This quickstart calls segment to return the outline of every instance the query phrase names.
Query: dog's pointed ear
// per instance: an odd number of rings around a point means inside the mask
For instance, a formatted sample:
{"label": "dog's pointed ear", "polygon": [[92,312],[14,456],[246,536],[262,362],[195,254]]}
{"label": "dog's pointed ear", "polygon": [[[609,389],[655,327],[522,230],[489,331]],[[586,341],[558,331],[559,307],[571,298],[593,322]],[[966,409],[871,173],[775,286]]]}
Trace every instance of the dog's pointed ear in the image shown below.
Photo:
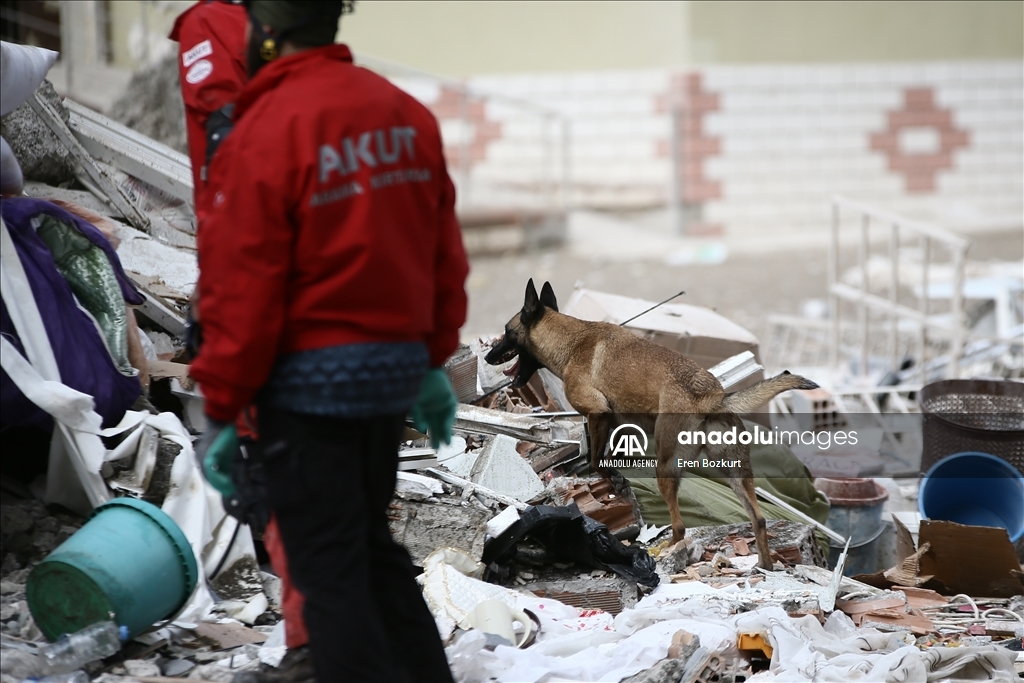
{"label": "dog's pointed ear", "polygon": [[549,308],[555,311],[558,311],[557,301],[552,287],[549,282],[545,282],[540,293],[540,303]]}
{"label": "dog's pointed ear", "polygon": [[531,277],[528,282],[525,294],[524,303],[521,315],[521,320],[525,323],[531,322],[539,318],[542,310],[536,288]]}

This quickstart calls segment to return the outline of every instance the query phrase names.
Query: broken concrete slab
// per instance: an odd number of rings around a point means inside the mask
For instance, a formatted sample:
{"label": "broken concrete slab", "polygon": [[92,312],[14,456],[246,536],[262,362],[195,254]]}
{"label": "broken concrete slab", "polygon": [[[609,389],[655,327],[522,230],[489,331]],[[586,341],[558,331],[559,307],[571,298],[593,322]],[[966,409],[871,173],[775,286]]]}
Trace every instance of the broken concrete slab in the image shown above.
{"label": "broken concrete slab", "polygon": [[433,499],[435,495],[444,494],[444,488],[441,482],[433,478],[408,472],[400,471],[397,473],[395,495],[406,500],[424,501]]}
{"label": "broken concrete slab", "polygon": [[[75,180],[76,164],[72,155],[29,104],[25,103],[0,120],[0,132],[9,144],[21,167],[25,179],[56,185]],[[44,81],[37,93],[54,108],[67,123],[69,115],[60,98],[49,81]]]}
{"label": "broken concrete slab", "polygon": [[448,547],[459,549],[478,559],[482,555],[486,534],[486,523],[493,516],[492,512],[468,505],[451,503],[445,500],[435,503],[422,502],[410,500],[399,500],[392,505],[389,525],[394,538],[407,549],[414,563],[421,566],[428,555],[439,548]]}
{"label": "broken concrete slab", "polygon": [[521,457],[516,449],[517,440],[507,435],[498,435],[485,445],[473,464],[469,478],[473,482],[523,502],[528,502],[544,492],[544,487],[531,466]]}
{"label": "broken concrete slab", "polygon": [[455,430],[475,434],[484,434],[489,435],[504,434],[520,440],[538,443],[548,443],[571,440],[573,432],[578,430],[578,421],[553,419],[549,417],[510,413],[471,405],[460,404],[457,408],[455,426]]}
{"label": "broken concrete slab", "polygon": [[180,87],[176,53],[168,55],[156,64],[135,72],[124,93],[111,107],[110,117],[144,135],[183,153],[187,153],[187,141],[184,105]]}

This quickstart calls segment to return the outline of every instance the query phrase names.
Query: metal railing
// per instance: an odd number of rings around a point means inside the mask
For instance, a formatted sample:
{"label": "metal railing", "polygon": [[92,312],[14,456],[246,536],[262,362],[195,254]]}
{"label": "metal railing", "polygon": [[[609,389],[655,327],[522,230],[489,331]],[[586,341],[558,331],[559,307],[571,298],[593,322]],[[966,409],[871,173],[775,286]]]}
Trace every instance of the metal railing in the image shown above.
{"label": "metal railing", "polygon": [[[940,353],[944,352],[947,377],[959,378],[967,333],[964,311],[964,269],[969,242],[965,237],[836,195],[832,200],[831,236],[828,269],[828,289],[831,301],[831,338],[829,364],[832,369],[838,368],[841,350],[841,331],[844,326],[844,303],[852,304],[856,311],[856,325],[859,350],[858,376],[865,377],[869,374],[871,346],[878,341],[872,334],[886,334],[889,360],[893,369],[899,368],[902,362],[901,336],[909,325],[917,329],[916,367],[923,373]],[[860,274],[856,283],[842,282],[840,268],[842,217],[843,212],[854,214],[858,224],[855,269]],[[872,274],[868,265],[872,254],[871,225],[888,228],[881,241],[889,262],[884,295],[872,291]],[[941,311],[932,296],[937,260],[936,246],[944,251],[952,267],[949,311]],[[908,294],[905,280],[901,280],[901,271],[912,259],[920,270],[920,286],[911,286]]]}

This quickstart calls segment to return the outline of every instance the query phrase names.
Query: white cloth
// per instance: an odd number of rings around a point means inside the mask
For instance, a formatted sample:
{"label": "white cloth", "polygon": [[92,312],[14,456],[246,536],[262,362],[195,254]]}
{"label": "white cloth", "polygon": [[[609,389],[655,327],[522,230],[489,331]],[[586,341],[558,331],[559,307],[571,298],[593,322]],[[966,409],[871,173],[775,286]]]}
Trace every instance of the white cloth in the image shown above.
{"label": "white cloth", "polygon": [[43,81],[46,74],[58,57],[58,53],[44,48],[20,45],[0,40],[0,90],[3,96],[0,100],[0,116],[5,116],[26,101],[35,91]]}

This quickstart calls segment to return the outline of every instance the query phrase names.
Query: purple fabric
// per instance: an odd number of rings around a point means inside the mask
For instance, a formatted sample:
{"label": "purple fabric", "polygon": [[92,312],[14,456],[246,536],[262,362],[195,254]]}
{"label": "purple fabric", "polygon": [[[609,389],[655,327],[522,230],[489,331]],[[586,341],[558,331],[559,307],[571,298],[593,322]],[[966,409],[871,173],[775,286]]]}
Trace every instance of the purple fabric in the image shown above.
{"label": "purple fabric", "polygon": [[144,300],[124,271],[114,248],[100,230],[87,221],[66,211],[58,206],[45,200],[26,198],[8,198],[1,201],[3,219],[9,226],[13,223],[24,224],[25,228],[31,230],[31,218],[41,214],[47,214],[64,222],[72,224],[94,244],[98,246],[104,251],[112,265],[126,303],[130,305],[142,305]]}
{"label": "purple fabric", "polygon": [[[142,303],[142,298],[124,273],[116,254],[107,240],[95,227],[48,202],[32,199],[12,198],[0,200],[0,210],[28,279],[56,360],[63,384],[94,397],[96,412],[102,416],[104,427],[115,426],[142,392],[138,377],[126,377],[118,371],[93,320],[77,306],[71,289],[56,267],[51,253],[31,226],[31,218],[43,212],[73,225],[108,254],[127,302]],[[25,397],[4,371],[0,376],[0,419],[4,425],[52,428],[52,418]],[[0,331],[24,356],[24,347],[14,327],[5,302],[0,302]]]}

